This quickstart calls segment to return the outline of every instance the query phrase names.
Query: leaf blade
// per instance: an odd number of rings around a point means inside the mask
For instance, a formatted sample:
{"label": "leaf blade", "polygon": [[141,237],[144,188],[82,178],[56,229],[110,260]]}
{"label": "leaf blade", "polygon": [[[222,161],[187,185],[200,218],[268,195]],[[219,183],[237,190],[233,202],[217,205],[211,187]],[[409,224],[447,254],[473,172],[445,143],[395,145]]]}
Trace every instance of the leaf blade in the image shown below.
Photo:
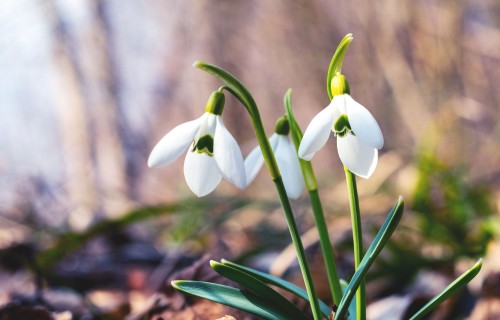
{"label": "leaf blade", "polygon": [[482,259],[479,259],[474,266],[465,272],[459,277],[454,281],[440,293],[434,297],[416,313],[409,320],[416,320],[420,319],[425,315],[433,310],[441,303],[461,289],[466,285],[478,274],[481,269],[482,265]]}
{"label": "leaf blade", "polygon": [[171,283],[173,287],[177,290],[187,294],[199,297],[215,302],[248,312],[268,320],[275,320],[286,319],[288,315],[267,302],[263,299],[255,295],[248,291],[236,289],[231,287],[207,282],[186,280],[176,280]]}
{"label": "leaf blade", "polygon": [[366,253],[361,262],[358,269],[353,276],[340,303],[334,319],[337,320],[344,319],[348,308],[360,284],[374,261],[387,242],[397,226],[403,213],[404,205],[403,198],[400,196],[396,204],[394,205],[389,214]]}
{"label": "leaf blade", "polygon": [[[222,264],[228,265],[234,268],[247,272],[252,275],[256,278],[265,283],[276,286],[289,292],[304,300],[308,301],[308,296],[306,291],[300,287],[294,284],[282,279],[277,277],[254,269],[231,262],[227,260],[222,259]],[[318,300],[322,314],[328,318],[332,311],[330,307],[327,304],[320,300]]]}
{"label": "leaf blade", "polygon": [[258,279],[247,272],[241,270],[215,261],[209,261],[212,269],[224,277],[238,283],[246,289],[278,307],[288,314],[288,319],[306,320],[308,319],[306,315],[292,303],[277,292]]}

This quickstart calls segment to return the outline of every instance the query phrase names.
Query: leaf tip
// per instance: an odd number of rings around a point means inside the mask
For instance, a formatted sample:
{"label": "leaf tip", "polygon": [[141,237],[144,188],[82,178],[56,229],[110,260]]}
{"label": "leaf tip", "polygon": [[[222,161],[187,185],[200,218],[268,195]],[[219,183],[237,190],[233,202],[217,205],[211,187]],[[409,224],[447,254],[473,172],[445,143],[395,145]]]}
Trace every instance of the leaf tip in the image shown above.
{"label": "leaf tip", "polygon": [[214,260],[210,260],[210,262],[209,262],[212,269],[216,268],[218,266],[222,264]]}
{"label": "leaf tip", "polygon": [[171,282],[171,286],[175,289],[177,290],[181,290],[180,285],[182,281],[183,280],[174,280],[172,281]]}
{"label": "leaf tip", "polygon": [[475,264],[473,267],[473,268],[477,268],[479,271],[482,267],[483,263],[483,258],[480,258]]}
{"label": "leaf tip", "polygon": [[193,62],[192,66],[195,67],[200,68],[204,63],[204,62],[200,60],[197,60]]}

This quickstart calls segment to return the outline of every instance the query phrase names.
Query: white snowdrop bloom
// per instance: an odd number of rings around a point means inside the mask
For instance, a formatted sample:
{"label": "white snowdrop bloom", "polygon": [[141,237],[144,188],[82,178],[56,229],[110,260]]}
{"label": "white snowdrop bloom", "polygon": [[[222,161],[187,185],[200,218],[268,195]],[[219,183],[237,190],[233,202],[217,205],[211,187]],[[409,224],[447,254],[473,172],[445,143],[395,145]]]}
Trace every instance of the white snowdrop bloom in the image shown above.
{"label": "white snowdrop bloom", "polygon": [[325,145],[332,130],[337,137],[337,147],[340,158],[345,167],[358,176],[365,178],[369,178],[375,170],[378,160],[378,149],[382,148],[384,143],[384,139],[378,123],[369,111],[363,106],[355,101],[349,94],[349,87],[343,75],[337,74],[332,81],[332,92],[334,96],[330,104],[314,117],[304,133],[298,152],[299,157],[310,162],[316,152]]}
{"label": "white snowdrop bloom", "polygon": [[184,166],[184,175],[189,188],[199,197],[206,195],[214,190],[218,185],[223,177],[240,189],[244,189],[246,185],[245,169],[242,153],[236,141],[225,127],[221,117],[224,105],[224,95],[218,91],[214,91],[207,102],[206,112],[198,119],[184,123],[174,128],[159,141],[150,154],[148,161],[148,167],[167,166],[179,157],[187,150]]}
{"label": "white snowdrop bloom", "polygon": [[[305,185],[299,161],[293,142],[288,134],[289,132],[288,120],[286,120],[286,126],[279,125],[282,118],[277,123],[276,132],[268,139],[276,159],[283,181],[287,194],[292,199],[298,199],[304,190]],[[247,181],[247,185],[251,183],[254,180],[264,163],[264,159],[259,145],[256,148],[252,150],[245,160],[245,169]]]}

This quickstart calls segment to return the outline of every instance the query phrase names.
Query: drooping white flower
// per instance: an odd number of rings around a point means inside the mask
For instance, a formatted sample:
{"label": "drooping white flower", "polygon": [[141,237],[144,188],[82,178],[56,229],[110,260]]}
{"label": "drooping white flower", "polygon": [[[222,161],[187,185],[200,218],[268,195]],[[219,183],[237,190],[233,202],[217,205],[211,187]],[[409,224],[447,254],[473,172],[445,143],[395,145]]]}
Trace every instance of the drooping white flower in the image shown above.
{"label": "drooping white flower", "polygon": [[[288,136],[289,126],[284,130],[278,129],[279,120],[278,122],[276,131],[269,139],[269,141],[277,162],[287,194],[292,199],[298,199],[304,190],[305,185],[298,157],[293,143],[289,135]],[[263,165],[264,161],[260,147],[258,146],[252,150],[245,160],[245,169],[247,181],[247,185],[251,183],[255,178]]]}
{"label": "drooping white flower", "polygon": [[340,158],[345,167],[355,174],[361,177],[366,178],[370,177],[375,170],[378,160],[378,149],[382,148],[384,143],[384,139],[379,126],[372,114],[363,106],[355,101],[349,94],[348,85],[342,75],[338,74],[334,77],[335,84],[340,85],[340,90],[338,87],[334,91],[334,85],[332,80],[332,92],[334,92],[334,96],[330,104],[313,118],[305,132],[298,151],[299,157],[310,162],[316,152],[325,145],[332,130],[337,137],[337,147]]}
{"label": "drooping white flower", "polygon": [[245,188],[246,180],[243,157],[240,149],[236,141],[225,127],[221,118],[224,102],[224,95],[216,90],[210,97],[207,103],[206,112],[198,119],[184,123],[174,128],[159,141],[150,154],[148,161],[148,167],[166,166],[171,163],[187,150],[184,166],[184,175],[189,188],[199,197],[206,195],[214,190],[218,185],[223,177],[241,189]]}

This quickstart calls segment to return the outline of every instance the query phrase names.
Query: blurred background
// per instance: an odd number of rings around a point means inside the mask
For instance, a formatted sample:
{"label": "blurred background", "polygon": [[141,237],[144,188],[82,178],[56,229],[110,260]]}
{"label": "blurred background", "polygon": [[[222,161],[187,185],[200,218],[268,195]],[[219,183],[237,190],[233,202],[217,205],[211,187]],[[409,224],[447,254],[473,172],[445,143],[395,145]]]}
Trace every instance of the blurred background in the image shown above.
{"label": "blurred background", "polygon": [[[496,241],[500,235],[500,111],[500,2],[493,0],[363,1],[355,0],[231,1],[1,0],[0,5],[0,237],[2,271],[0,277],[14,279],[13,274],[20,276],[1,292],[1,303],[15,300],[14,292],[35,293],[41,288],[69,288],[80,298],[91,292],[120,294],[106,300],[128,304],[128,314],[160,288],[143,289],[154,280],[162,283],[173,273],[197,261],[202,253],[228,256],[282,275],[293,266],[294,259],[286,247],[290,241],[270,178],[265,170],[244,193],[223,181],[214,194],[198,200],[188,189],[182,173],[183,157],[166,168],[147,169],[147,156],[158,140],[176,125],[200,116],[210,93],[221,85],[217,79],[190,66],[199,59],[221,66],[239,78],[253,94],[270,135],[276,119],[284,113],[283,96],[288,87],[293,89],[293,103],[298,121],[304,130],[314,115],[329,103],[325,81],[330,60],[342,36],[351,32],[355,37],[345,57],[343,71],[350,83],[352,97],[372,111],[384,132],[385,142],[374,177],[358,181],[367,245],[399,193],[405,197],[407,208],[402,224],[371,276],[375,280],[369,290],[373,319],[385,319],[376,303],[394,295],[408,308],[428,292],[418,290],[418,285],[449,281],[481,256],[486,256],[486,267],[472,287],[471,305],[460,314],[475,314],[475,319],[488,319],[477,306],[500,297],[500,274],[495,272]],[[347,195],[342,168],[333,138],[313,161],[333,238],[344,277],[352,275],[352,261],[348,240],[350,229]],[[246,155],[257,144],[246,112],[235,99],[227,95],[224,121]],[[320,254],[306,194],[294,204],[311,257]],[[119,260],[108,258],[126,243],[128,247]],[[457,319],[450,307],[436,319]],[[158,278],[150,278],[166,264],[171,268]],[[124,271],[123,276],[108,284],[109,276]],[[141,292],[137,301],[122,293]],[[92,260],[95,256],[108,257],[105,262]],[[96,281],[82,284],[86,276]],[[317,271],[318,283],[325,273]],[[490,287],[483,280],[491,276]],[[109,272],[101,279],[103,268]]]}

